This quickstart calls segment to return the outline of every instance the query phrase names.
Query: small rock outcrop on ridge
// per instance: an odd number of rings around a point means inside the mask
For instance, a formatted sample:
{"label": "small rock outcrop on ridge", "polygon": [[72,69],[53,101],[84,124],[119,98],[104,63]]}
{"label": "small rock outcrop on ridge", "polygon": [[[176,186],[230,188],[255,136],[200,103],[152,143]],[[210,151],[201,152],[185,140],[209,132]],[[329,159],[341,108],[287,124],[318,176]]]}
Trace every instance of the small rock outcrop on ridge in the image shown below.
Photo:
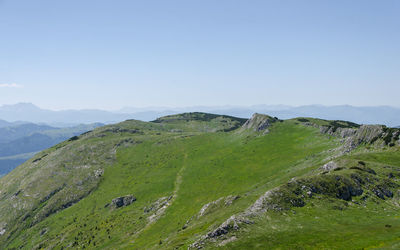
{"label": "small rock outcrop on ridge", "polygon": [[251,129],[255,131],[256,132],[263,132],[263,134],[265,134],[269,132],[268,128],[272,125],[271,124],[279,120],[276,118],[271,117],[267,115],[255,113],[250,119],[246,121],[244,125],[243,124],[242,129]]}

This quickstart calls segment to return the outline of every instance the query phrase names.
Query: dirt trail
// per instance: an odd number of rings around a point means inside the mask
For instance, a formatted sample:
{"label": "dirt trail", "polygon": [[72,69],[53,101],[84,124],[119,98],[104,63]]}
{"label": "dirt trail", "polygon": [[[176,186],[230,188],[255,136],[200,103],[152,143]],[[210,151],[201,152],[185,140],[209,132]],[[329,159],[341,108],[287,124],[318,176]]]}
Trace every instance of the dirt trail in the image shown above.
{"label": "dirt trail", "polygon": [[[133,238],[136,239],[142,232],[146,230],[160,218],[165,212],[168,207],[173,204],[173,203],[176,199],[178,195],[179,189],[180,191],[180,186],[182,182],[182,176],[185,170],[186,166],[185,161],[186,163],[187,155],[185,153],[182,166],[178,172],[174,183],[174,189],[171,196],[169,198],[165,197],[161,198],[162,199],[167,199],[164,205],[158,209],[151,215],[148,218],[148,222],[145,227],[144,227],[140,230],[134,234]],[[134,241],[130,242],[133,243]]]}

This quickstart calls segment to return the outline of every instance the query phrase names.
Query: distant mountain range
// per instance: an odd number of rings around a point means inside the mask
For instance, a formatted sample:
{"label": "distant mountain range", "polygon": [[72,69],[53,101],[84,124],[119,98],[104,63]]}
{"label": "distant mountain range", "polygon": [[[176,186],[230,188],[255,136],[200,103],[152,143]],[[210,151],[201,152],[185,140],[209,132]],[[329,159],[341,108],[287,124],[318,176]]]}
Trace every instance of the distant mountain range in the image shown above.
{"label": "distant mountain range", "polygon": [[36,123],[43,123],[58,127],[62,127],[99,122],[107,124],[114,123],[129,119],[134,119],[146,121],[150,121],[162,116],[195,111],[228,115],[245,118],[249,118],[254,113],[264,113],[284,119],[299,117],[318,117],[331,120],[346,120],[362,124],[383,124],[389,126],[399,126],[400,122],[400,108],[385,106],[357,107],[348,105],[332,106],[312,105],[295,107],[284,105],[258,105],[246,107],[240,106],[215,106],[211,107],[203,106],[198,106],[179,108],[158,107],[140,108],[134,108],[128,107],[115,111],[93,110],[69,110],[55,111],[42,109],[30,103],[21,103],[13,105],[8,105],[0,106],[0,118],[9,122],[0,121],[0,127],[12,125],[21,124],[21,121]]}
{"label": "distant mountain range", "polygon": [[105,123],[112,123],[128,119],[130,116],[125,114],[121,114],[98,110],[71,110],[55,111],[42,109],[30,103],[20,103],[13,105],[5,105],[0,107],[0,119],[5,120],[10,122],[21,121],[36,123],[45,123],[54,126],[63,127],[80,124],[84,123],[84,124],[100,122]]}

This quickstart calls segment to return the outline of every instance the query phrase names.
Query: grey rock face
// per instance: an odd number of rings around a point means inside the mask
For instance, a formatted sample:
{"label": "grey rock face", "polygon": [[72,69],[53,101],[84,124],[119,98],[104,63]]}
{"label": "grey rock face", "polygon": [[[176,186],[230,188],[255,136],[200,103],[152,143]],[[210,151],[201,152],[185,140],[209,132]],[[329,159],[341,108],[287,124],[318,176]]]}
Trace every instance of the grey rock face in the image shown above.
{"label": "grey rock face", "polygon": [[264,134],[269,132],[268,130],[268,126],[269,128],[271,124],[277,121],[277,119],[266,115],[255,113],[250,119],[246,121],[244,125],[243,124],[242,129],[251,129],[255,131],[256,132],[264,132]]}
{"label": "grey rock face", "polygon": [[109,205],[114,208],[118,208],[130,205],[131,204],[135,201],[136,201],[136,197],[135,197],[132,195],[128,195],[126,196],[120,197],[113,199],[111,203]]}
{"label": "grey rock face", "polygon": [[[385,126],[381,125],[362,125],[358,128],[335,128],[331,126],[319,126],[320,132],[326,134],[340,138],[342,138],[342,142],[344,143],[344,152],[346,153],[351,151],[363,143],[370,144],[374,143],[378,139],[383,139],[387,136],[385,133]],[[394,134],[395,139],[396,138]]]}
{"label": "grey rock face", "polygon": [[212,212],[212,210],[217,208],[219,207],[221,208],[225,206],[226,207],[232,205],[236,200],[240,198],[240,196],[236,195],[230,195],[226,197],[222,197],[214,201],[208,203],[203,206],[197,214],[188,220],[185,224],[182,229],[186,229],[189,225],[193,219],[198,219]]}
{"label": "grey rock face", "polygon": [[166,197],[163,197],[159,199],[155,202],[149,206],[147,207],[145,207],[144,212],[146,213],[155,212],[159,210],[163,207],[168,206],[169,202],[173,197],[174,196],[170,196]]}

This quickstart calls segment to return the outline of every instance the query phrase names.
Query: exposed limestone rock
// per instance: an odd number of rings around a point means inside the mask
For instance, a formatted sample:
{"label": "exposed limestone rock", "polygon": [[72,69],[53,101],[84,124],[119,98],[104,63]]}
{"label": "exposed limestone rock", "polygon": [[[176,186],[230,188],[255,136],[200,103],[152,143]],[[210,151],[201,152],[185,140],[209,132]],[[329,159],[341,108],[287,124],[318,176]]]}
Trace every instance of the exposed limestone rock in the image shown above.
{"label": "exposed limestone rock", "polygon": [[204,235],[197,241],[190,245],[187,249],[191,249],[193,248],[198,249],[202,249],[207,240],[215,239],[219,237],[227,234],[231,231],[235,230],[239,230],[241,224],[245,223],[246,224],[250,224],[254,223],[250,219],[250,217],[255,216],[266,211],[270,209],[278,208],[277,204],[269,203],[272,195],[276,194],[276,189],[268,191],[263,195],[251,206],[243,212],[237,215],[233,215],[215,229]]}
{"label": "exposed limestone rock", "polygon": [[238,239],[234,236],[231,237],[222,241],[221,241],[220,245],[219,243],[218,246],[224,246],[229,243],[234,241]]}
{"label": "exposed limestone rock", "polygon": [[206,239],[209,238],[215,238],[222,235],[226,234],[230,231],[239,229],[239,224],[246,223],[246,224],[250,224],[253,223],[245,218],[245,217],[233,215],[227,220],[223,223],[217,228],[206,235]]}
{"label": "exposed limestone rock", "polygon": [[113,199],[111,203],[106,205],[106,207],[110,206],[112,208],[118,208],[130,205],[135,201],[136,201],[136,197],[135,197],[132,195],[126,195],[128,196],[124,196]]}
{"label": "exposed limestone rock", "polygon": [[265,212],[269,210],[281,210],[281,209],[278,204],[271,202],[273,196],[276,195],[279,189],[275,187],[275,189],[270,190],[265,193],[256,200],[254,204],[249,207],[244,213],[247,216],[252,216]]}
{"label": "exposed limestone rock", "polygon": [[149,207],[146,207],[144,211],[147,213],[148,213],[152,212],[153,214],[148,217],[149,224],[157,220],[164,212],[170,204],[171,199],[172,201],[173,196],[168,196],[170,197],[163,197],[159,199],[155,202]]}
{"label": "exposed limestone rock", "polygon": [[240,196],[236,195],[235,196],[231,195],[227,197],[226,197],[224,202],[225,206],[229,206],[230,205],[236,200],[240,198]]}
{"label": "exposed limestone rock", "polygon": [[209,209],[209,208],[217,206],[222,200],[224,198],[219,198],[218,200],[214,201],[211,202],[204,205],[200,210],[197,216],[197,218],[201,217],[206,214]]}
{"label": "exposed limestone rock", "polygon": [[372,144],[379,139],[383,140],[384,145],[394,145],[399,138],[400,130],[391,128],[390,129],[385,126],[381,125],[362,125],[358,127],[354,127],[346,128],[342,127],[326,126],[319,126],[310,122],[302,123],[308,126],[318,127],[322,133],[337,137],[342,139],[343,147],[343,153],[347,153],[351,151],[363,143],[368,144]]}
{"label": "exposed limestone rock", "polygon": [[163,197],[159,199],[148,207],[145,207],[144,210],[145,213],[155,212],[156,211],[168,204],[168,203],[172,198],[172,196],[167,196],[169,197]]}
{"label": "exposed limestone rock", "polygon": [[245,123],[242,127],[242,129],[246,130],[249,129],[253,130],[256,132],[263,132],[263,134],[265,134],[269,132],[268,127],[270,127],[270,125],[278,120],[277,118],[269,117],[271,116],[255,113],[250,119],[245,122]]}
{"label": "exposed limestone rock", "polygon": [[357,131],[355,135],[355,140],[356,140],[360,143],[364,142],[367,143],[371,143],[383,135],[383,130],[384,126],[380,125],[362,125]]}
{"label": "exposed limestone rock", "polygon": [[226,206],[230,206],[236,200],[240,198],[240,196],[235,195],[230,195],[226,197],[222,197],[214,201],[208,203],[203,206],[198,213],[198,214],[189,219],[182,228],[182,229],[186,229],[189,225],[190,222],[194,219],[198,219],[210,213],[215,209],[218,207]]}
{"label": "exposed limestone rock", "polygon": [[94,170],[94,174],[96,178],[97,178],[101,177],[104,173],[104,169],[96,169],[98,170]]}
{"label": "exposed limestone rock", "polygon": [[227,206],[231,205],[234,201],[240,198],[239,196],[235,196],[231,195],[224,198],[223,196],[215,201],[213,201],[204,205],[200,210],[197,216],[197,218],[199,218],[203,216],[209,212],[211,210],[216,207],[220,205],[222,205],[222,201],[224,201],[224,205]]}
{"label": "exposed limestone rock", "polygon": [[331,161],[327,163],[320,168],[321,170],[330,171],[335,169],[339,167],[338,166],[335,162]]}

